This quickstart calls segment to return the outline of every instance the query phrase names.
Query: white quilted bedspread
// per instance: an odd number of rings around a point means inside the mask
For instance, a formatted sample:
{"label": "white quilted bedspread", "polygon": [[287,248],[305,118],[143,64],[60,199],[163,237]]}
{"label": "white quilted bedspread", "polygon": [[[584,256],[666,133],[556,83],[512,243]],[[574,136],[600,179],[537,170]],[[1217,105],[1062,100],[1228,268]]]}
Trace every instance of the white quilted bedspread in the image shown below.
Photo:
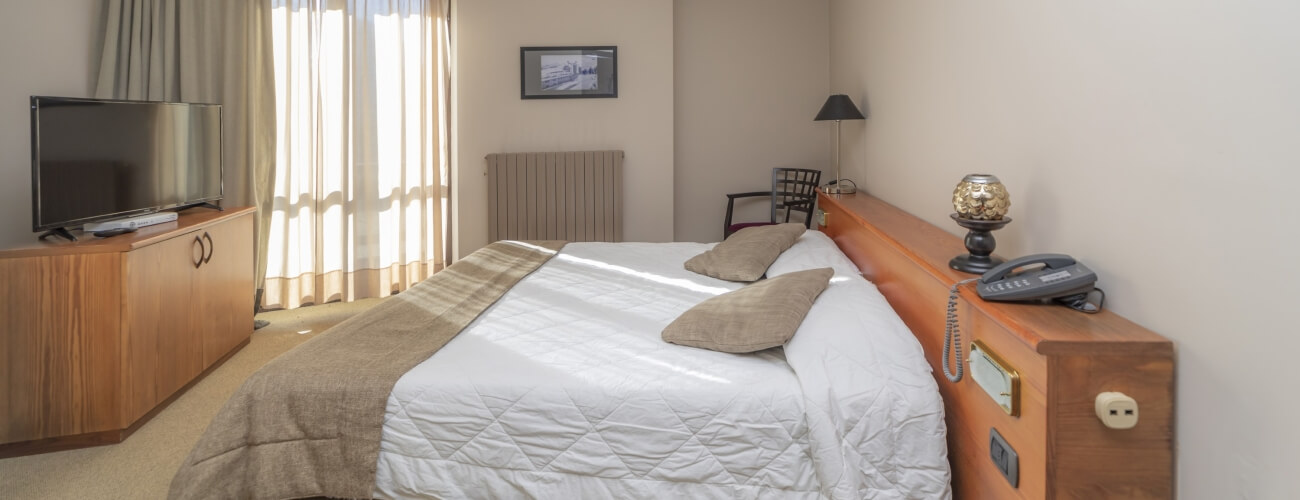
{"label": "white quilted bedspread", "polygon": [[735,355],[667,344],[659,336],[664,326],[703,299],[741,287],[684,270],[681,263],[711,246],[707,244],[571,243],[556,257],[521,282],[441,350],[400,378],[389,398],[375,493],[379,497],[483,498],[935,498],[948,496],[942,405],[918,345],[872,285],[861,278],[838,276],[817,303],[788,347],[747,355]]}

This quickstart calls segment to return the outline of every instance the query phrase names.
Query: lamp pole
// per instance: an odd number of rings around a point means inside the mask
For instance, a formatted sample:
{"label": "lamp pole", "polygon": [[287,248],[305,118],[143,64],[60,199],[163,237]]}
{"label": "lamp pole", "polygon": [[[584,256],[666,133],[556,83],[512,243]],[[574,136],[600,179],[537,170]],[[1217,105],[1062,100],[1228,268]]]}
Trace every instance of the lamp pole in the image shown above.
{"label": "lamp pole", "polygon": [[851,186],[845,186],[843,182],[842,173],[842,146],[841,119],[835,119],[837,132],[836,141],[836,181],[835,186],[831,187],[825,191],[829,194],[852,194],[856,192],[856,188]]}
{"label": "lamp pole", "polygon": [[843,193],[844,186],[842,183],[842,139],[841,124],[842,120],[837,119],[836,122],[837,137],[836,142],[836,193],[838,194]]}
{"label": "lamp pole", "polygon": [[824,186],[824,192],[828,194],[852,194],[856,192],[856,186],[850,187],[844,185],[844,180],[842,176],[842,119],[865,119],[864,115],[860,112],[847,95],[841,94],[836,94],[829,97],[818,114],[813,120],[818,121],[828,121],[832,120],[836,122],[836,179],[833,185]]}

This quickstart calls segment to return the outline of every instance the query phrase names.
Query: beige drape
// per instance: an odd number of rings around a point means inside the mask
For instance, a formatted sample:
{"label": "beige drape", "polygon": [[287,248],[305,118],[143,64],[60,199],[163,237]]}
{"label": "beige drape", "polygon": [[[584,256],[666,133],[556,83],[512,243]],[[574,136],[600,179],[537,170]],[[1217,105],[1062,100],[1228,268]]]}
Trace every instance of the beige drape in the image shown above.
{"label": "beige drape", "polygon": [[291,308],[306,304],[384,296],[410,287],[443,267],[447,253],[448,133],[448,45],[446,2],[437,0],[272,0],[278,145],[264,307]]}
{"label": "beige drape", "polygon": [[265,253],[275,156],[275,113],[271,35],[271,6],[268,0],[107,0],[104,21],[104,40],[95,95],[100,98],[215,103],[223,104],[223,206],[258,206],[257,244],[258,283],[265,270]]}

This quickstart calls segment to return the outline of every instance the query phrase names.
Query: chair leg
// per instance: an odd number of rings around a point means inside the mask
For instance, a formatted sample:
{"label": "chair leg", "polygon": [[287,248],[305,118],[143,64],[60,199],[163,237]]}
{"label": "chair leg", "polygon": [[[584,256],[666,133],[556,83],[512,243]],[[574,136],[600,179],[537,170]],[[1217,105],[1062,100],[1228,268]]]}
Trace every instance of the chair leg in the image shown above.
{"label": "chair leg", "polygon": [[732,220],[734,203],[734,198],[728,198],[726,212],[724,222],[724,240],[731,235],[730,228],[732,224]]}

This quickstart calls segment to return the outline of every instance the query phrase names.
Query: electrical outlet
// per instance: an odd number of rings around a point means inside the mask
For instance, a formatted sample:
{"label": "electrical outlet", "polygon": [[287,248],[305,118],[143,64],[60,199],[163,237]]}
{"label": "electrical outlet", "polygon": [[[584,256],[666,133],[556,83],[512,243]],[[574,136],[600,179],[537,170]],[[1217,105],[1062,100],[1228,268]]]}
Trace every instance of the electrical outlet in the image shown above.
{"label": "electrical outlet", "polygon": [[990,456],[995,466],[1009,482],[1013,488],[1018,488],[1018,454],[1000,434],[994,428],[990,428]]}
{"label": "electrical outlet", "polygon": [[1095,402],[1095,412],[1105,426],[1114,429],[1130,429],[1136,426],[1139,417],[1138,404],[1134,399],[1120,392],[1104,392],[1097,395]]}

